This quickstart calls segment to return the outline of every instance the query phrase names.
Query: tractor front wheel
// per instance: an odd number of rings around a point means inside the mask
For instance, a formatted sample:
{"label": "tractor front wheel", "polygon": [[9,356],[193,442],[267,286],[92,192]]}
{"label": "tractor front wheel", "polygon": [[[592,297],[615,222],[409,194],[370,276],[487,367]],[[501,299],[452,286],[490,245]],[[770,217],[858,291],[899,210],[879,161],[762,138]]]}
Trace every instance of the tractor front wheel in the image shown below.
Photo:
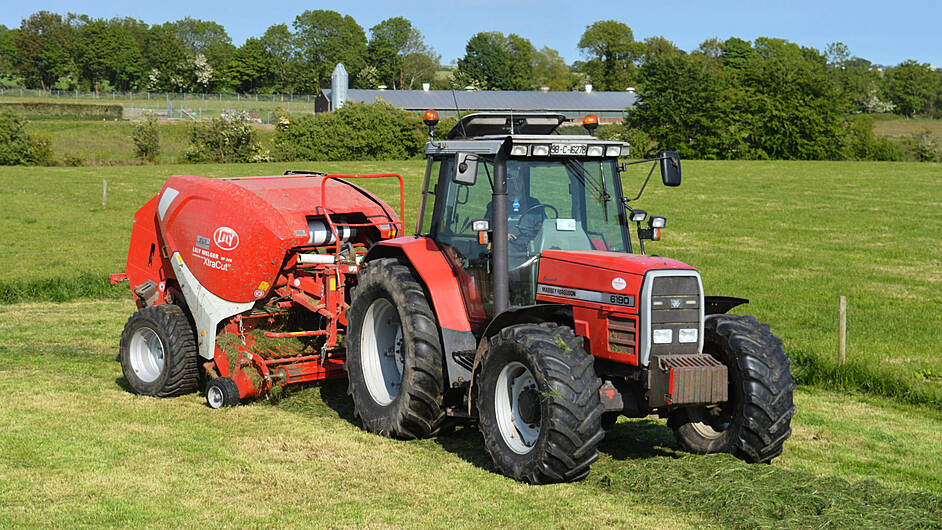
{"label": "tractor front wheel", "polygon": [[477,397],[479,424],[486,448],[498,470],[511,478],[533,484],[541,484],[576,481],[588,476],[590,466],[598,457],[597,446],[604,436],[601,424],[603,410],[599,395],[601,383],[594,370],[593,358],[584,351],[581,337],[573,335],[569,328],[546,324],[522,324],[505,328],[490,340],[489,348],[482,360]]}
{"label": "tractor front wheel", "polygon": [[407,439],[426,437],[435,431],[445,414],[442,409],[443,391],[442,347],[439,338],[437,321],[421,285],[416,281],[409,268],[395,259],[381,259],[369,263],[360,275],[349,312],[349,328],[345,339],[348,347],[346,365],[349,381],[348,391],[352,396],[357,414],[367,430],[386,436]]}
{"label": "tractor front wheel", "polygon": [[198,365],[196,340],[192,329],[183,310],[178,306],[164,304],[146,307],[133,314],[125,325],[120,342],[119,357],[125,379],[135,393],[158,397],[170,397],[196,392],[198,385]]}
{"label": "tractor front wheel", "polygon": [[708,316],[704,325],[704,351],[725,364],[729,371],[729,401],[714,407],[688,407],[673,411],[667,424],[672,428],[679,443],[685,450],[700,454],[725,452],[749,462],[768,462],[781,453],[783,443],[791,435],[790,420],[795,411],[792,394],[795,384],[790,373],[790,360],[784,352],[780,340],[772,334],[768,326],[749,316],[721,314]]}

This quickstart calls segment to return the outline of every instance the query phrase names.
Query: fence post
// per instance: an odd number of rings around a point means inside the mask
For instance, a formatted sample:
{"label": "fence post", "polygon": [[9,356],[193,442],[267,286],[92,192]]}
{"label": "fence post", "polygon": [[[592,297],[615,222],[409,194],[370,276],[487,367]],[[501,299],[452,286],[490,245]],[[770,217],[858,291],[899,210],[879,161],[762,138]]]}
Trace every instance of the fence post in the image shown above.
{"label": "fence post", "polygon": [[839,350],[838,354],[839,358],[839,364],[842,365],[846,362],[846,313],[847,305],[845,296],[841,295],[839,302]]}
{"label": "fence post", "polygon": [[102,183],[102,208],[104,209],[106,208],[107,200],[107,180],[103,180]]}

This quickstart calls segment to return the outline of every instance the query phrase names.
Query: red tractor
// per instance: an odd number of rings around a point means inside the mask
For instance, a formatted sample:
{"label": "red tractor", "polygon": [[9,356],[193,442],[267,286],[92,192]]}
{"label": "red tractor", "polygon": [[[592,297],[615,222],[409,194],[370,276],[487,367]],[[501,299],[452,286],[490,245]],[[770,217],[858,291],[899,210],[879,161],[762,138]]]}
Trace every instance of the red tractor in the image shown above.
{"label": "red tractor", "polygon": [[[126,273],[140,310],[130,318],[122,336],[120,357],[128,384],[138,393],[165,397],[195,391],[204,376],[207,403],[215,408],[266,395],[279,385],[347,376],[357,415],[369,431],[396,438],[423,438],[450,424],[476,420],[496,468],[514,479],[538,484],[579,480],[587,475],[605,431],[619,417],[665,416],[682,448],[698,453],[728,452],[749,462],[770,462],[790,434],[794,385],[780,340],[753,317],[726,314],[745,299],[705,295],[698,270],[677,260],[645,254],[644,241],[658,240],[667,220],[632,207],[658,166],[665,186],[681,184],[680,158],[668,151],[649,161],[655,163],[634,199],[623,196],[622,179],[629,145],[585,135],[554,135],[565,116],[548,113],[478,113],[463,117],[444,139],[426,144],[428,160],[415,235],[403,237],[401,176],[393,175],[324,175],[310,172],[239,180],[172,176],[161,191],[136,214]],[[400,214],[351,180],[368,177],[400,178]],[[432,110],[424,117],[431,128],[439,119]]]}

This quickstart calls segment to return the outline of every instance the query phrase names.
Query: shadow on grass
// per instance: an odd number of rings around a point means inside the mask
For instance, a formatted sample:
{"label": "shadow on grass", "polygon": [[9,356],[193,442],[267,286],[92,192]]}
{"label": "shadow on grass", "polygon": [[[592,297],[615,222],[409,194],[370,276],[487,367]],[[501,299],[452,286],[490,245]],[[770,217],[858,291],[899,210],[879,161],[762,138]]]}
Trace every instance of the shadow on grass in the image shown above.
{"label": "shadow on grass", "polygon": [[641,459],[659,457],[665,457],[678,458],[678,452],[671,450],[678,447],[676,443],[671,429],[662,423],[651,419],[639,419],[623,420],[606,432],[606,436],[599,446],[599,451],[619,460],[632,459]]}

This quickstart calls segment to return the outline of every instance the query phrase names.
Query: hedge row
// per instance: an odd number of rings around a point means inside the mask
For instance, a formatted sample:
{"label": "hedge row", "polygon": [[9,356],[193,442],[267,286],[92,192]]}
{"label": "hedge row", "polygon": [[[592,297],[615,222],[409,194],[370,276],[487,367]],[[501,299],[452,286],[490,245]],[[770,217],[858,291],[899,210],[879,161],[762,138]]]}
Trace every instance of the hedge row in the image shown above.
{"label": "hedge row", "polygon": [[0,110],[9,109],[28,119],[38,119],[61,118],[83,120],[106,120],[123,119],[123,106],[115,104],[65,103],[41,102],[0,102]]}

